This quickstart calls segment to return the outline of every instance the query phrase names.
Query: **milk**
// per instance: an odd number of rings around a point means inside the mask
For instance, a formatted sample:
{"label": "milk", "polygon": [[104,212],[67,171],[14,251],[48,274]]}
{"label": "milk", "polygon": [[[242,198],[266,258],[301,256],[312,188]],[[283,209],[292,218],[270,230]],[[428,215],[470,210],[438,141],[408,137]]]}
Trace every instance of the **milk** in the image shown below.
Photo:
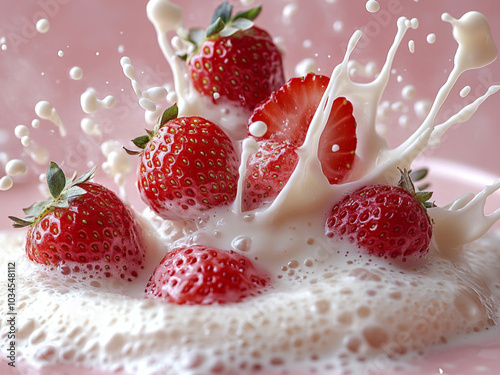
{"label": "milk", "polygon": [[[232,206],[215,210],[197,223],[163,221],[147,210],[138,214],[149,238],[147,266],[144,274],[132,284],[99,280],[75,280],[26,260],[22,254],[22,234],[1,236],[7,248],[0,256],[3,263],[14,259],[18,263],[19,315],[24,320],[18,331],[19,356],[36,366],[72,363],[108,371],[119,369],[131,373],[171,373],[175,374],[248,373],[261,369],[272,371],[286,369],[303,372],[329,373],[383,371],[390,361],[451,342],[462,335],[491,329],[495,321],[499,295],[499,238],[497,233],[485,234],[500,214],[485,215],[481,207],[500,186],[497,181],[472,195],[457,198],[444,207],[429,210],[436,223],[434,240],[427,262],[417,268],[404,268],[378,260],[361,257],[350,244],[324,239],[324,220],[332,204],[350,190],[372,183],[395,183],[399,177],[393,172],[396,166],[409,167],[425,148],[438,146],[445,130],[454,124],[469,118],[482,102],[499,88],[494,85],[471,104],[440,124],[436,124],[436,115],[462,72],[490,63],[497,55],[484,17],[477,13],[468,13],[458,20],[444,14],[443,19],[452,24],[458,44],[454,68],[427,112],[420,127],[401,145],[391,149],[374,125],[382,93],[391,75],[391,64],[407,30],[419,27],[415,19],[399,18],[396,38],[376,79],[366,84],[353,83],[349,75],[349,60],[362,35],[359,31],[352,35],[343,61],[333,70],[331,82],[313,120],[305,142],[299,151],[299,164],[289,183],[272,205],[250,212],[240,212],[241,194]],[[143,298],[142,290],[153,269],[168,249],[186,243],[197,243],[242,252],[273,275],[273,287],[258,298],[227,306],[178,306]],[[331,186],[323,176],[314,151],[330,110],[324,103],[341,94],[352,100],[359,129],[358,153],[360,161],[347,184]],[[181,26],[181,10],[167,0],[153,0],[148,3],[147,13],[157,32],[160,46],[174,73],[174,91],[183,115],[198,113],[209,104],[191,90],[165,36],[166,32]],[[135,81],[131,60],[121,59],[121,65],[139,100],[146,111],[156,112],[156,104]],[[106,103],[95,98],[95,91],[87,90],[81,108],[106,108]],[[206,115],[227,123],[228,114],[240,118],[234,107],[224,111],[211,107]],[[115,176],[126,175],[129,164],[107,159]],[[251,140],[244,140],[241,145],[243,160],[255,148]],[[479,50],[467,29],[480,30],[476,37],[485,42]],[[234,139],[243,139],[242,129],[226,129]],[[44,104],[46,119],[53,115],[53,107]],[[376,2],[367,2],[367,9],[376,12]],[[114,151],[111,146],[102,148],[107,157]]]}

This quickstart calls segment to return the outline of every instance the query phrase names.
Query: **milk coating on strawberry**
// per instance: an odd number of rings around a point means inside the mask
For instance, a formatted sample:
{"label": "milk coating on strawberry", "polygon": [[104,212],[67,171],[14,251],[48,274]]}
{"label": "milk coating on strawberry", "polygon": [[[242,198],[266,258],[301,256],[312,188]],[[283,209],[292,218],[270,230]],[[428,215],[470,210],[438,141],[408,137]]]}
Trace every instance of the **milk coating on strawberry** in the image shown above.
{"label": "milk coating on strawberry", "polygon": [[195,245],[174,249],[167,253],[152,275],[146,287],[146,296],[158,298],[167,302],[178,304],[194,304],[201,305],[234,303],[262,293],[269,284],[270,278],[262,271],[256,268],[247,256],[231,251],[226,251],[199,245]]}
{"label": "milk coating on strawberry", "polygon": [[75,273],[79,278],[86,274],[89,278],[98,277],[115,277],[130,281],[138,277],[144,267],[146,248],[141,227],[130,208],[125,205],[116,194],[102,185],[88,181],[93,177],[95,169],[81,176],[67,181],[62,170],[52,162],[47,173],[49,188],[53,196],[45,201],[37,203],[25,210],[27,219],[12,218],[16,227],[28,226],[25,250],[29,259],[35,262],[60,268],[63,274]]}
{"label": "milk coating on strawberry", "polygon": [[345,239],[359,247],[361,254],[383,258],[400,263],[413,263],[425,257],[428,253],[433,231],[432,222],[426,211],[426,207],[432,207],[428,200],[432,194],[423,192],[416,193],[408,171],[403,171],[399,186],[383,185],[372,185],[363,187],[347,195],[333,207],[326,223],[326,236],[332,238]]}
{"label": "milk coating on strawberry", "polygon": [[[499,269],[498,234],[491,233],[471,244],[465,243],[485,233],[500,213],[486,217],[480,206],[500,185],[490,186],[473,199],[461,198],[446,207],[433,207],[428,213],[441,224],[464,232],[456,235],[457,247],[450,248],[445,231],[438,225],[439,239],[428,250],[426,267],[414,269],[387,256],[357,257],[353,250],[358,246],[336,234],[337,244],[325,237],[325,220],[334,202],[364,186],[385,186],[391,193],[397,180],[397,167],[407,166],[434,140],[439,140],[442,129],[457,121],[460,113],[443,126],[435,126],[433,117],[447,95],[440,93],[428,119],[400,150],[388,150],[381,136],[375,140],[375,110],[390,73],[392,60],[406,30],[419,22],[400,17],[397,36],[378,78],[365,86],[352,82],[347,72],[349,56],[359,39],[360,31],[354,34],[344,61],[335,71],[315,111],[302,144],[297,146],[289,139],[280,140],[255,137],[242,142],[257,148],[248,165],[243,157],[240,172],[255,163],[255,171],[262,181],[254,180],[256,199],[239,190],[241,198],[249,197],[259,210],[240,212],[233,204],[205,207],[187,214],[183,208],[175,218],[190,218],[187,225],[181,220],[170,221],[146,208],[142,215],[152,243],[147,269],[160,262],[146,290],[155,298],[145,299],[143,293],[121,293],[108,284],[89,291],[86,285],[54,284],[50,273],[29,262],[19,264],[19,282],[23,284],[21,313],[30,318],[21,328],[18,345],[27,361],[41,366],[66,363],[113,371],[120,368],[131,374],[151,374],[268,373],[356,373],[369,372],[406,353],[421,352],[467,333],[490,329],[494,321],[499,291],[498,279]],[[354,155],[354,171],[341,173],[343,180],[326,177],[321,154],[341,151],[343,142],[329,139],[323,153],[318,145],[332,111],[338,113],[335,101],[346,98],[342,101],[351,130],[354,111],[359,124],[354,134],[359,143],[347,153]],[[191,306],[182,300],[164,302],[165,292],[188,297],[191,290],[204,297],[226,286],[226,275],[234,275],[233,255],[252,263],[259,271],[252,287],[237,280],[253,272],[241,272],[232,278],[239,286],[211,299],[194,298]],[[149,0],[148,14],[158,30],[160,42],[165,41],[166,25],[180,25],[180,12],[167,0]],[[15,259],[14,245],[0,259]],[[154,131],[135,143],[146,147]],[[146,282],[141,278],[132,284],[143,292]],[[211,110],[201,105],[198,118]],[[472,219],[479,224],[473,229],[465,227]],[[193,284],[201,280],[210,281],[210,286]],[[467,116],[479,106],[467,106]],[[252,290],[252,298],[241,297],[248,290]],[[0,325],[2,331],[9,329],[4,320]],[[248,187],[242,173],[240,186]],[[454,20],[454,31],[462,21]],[[165,115],[157,127],[167,123]],[[153,173],[146,182],[157,180]],[[172,188],[173,195],[184,191]],[[0,312],[5,313],[5,305],[0,305]],[[218,267],[222,274],[211,273]],[[203,220],[190,220],[203,215]]]}
{"label": "milk coating on strawberry", "polygon": [[195,89],[202,95],[211,97],[215,104],[228,101],[250,111],[260,102],[268,97],[268,95],[284,83],[284,77],[281,53],[269,34],[264,30],[254,25],[253,21],[260,13],[261,7],[242,12],[232,16],[232,6],[225,2],[216,9],[212,18],[212,22],[205,33],[198,29],[192,30],[188,35],[188,40],[196,45],[196,51],[188,57],[188,74]]}
{"label": "milk coating on strawberry", "polygon": [[134,143],[144,151],[130,153],[140,153],[137,186],[142,199],[148,206],[164,219],[197,219],[205,210],[226,205],[235,199],[237,186],[239,160],[230,138],[215,124],[203,118],[195,116],[177,118],[177,106],[175,105],[165,111],[154,130],[145,136],[134,139]]}

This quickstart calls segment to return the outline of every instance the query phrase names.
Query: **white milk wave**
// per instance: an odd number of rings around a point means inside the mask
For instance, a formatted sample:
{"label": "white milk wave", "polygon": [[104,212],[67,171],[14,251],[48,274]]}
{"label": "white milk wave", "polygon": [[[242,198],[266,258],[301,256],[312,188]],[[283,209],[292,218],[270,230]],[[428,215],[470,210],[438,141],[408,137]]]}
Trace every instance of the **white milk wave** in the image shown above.
{"label": "white milk wave", "polygon": [[[492,87],[481,97],[442,124],[435,124],[436,115],[461,73],[489,64],[497,57],[487,21],[476,11],[457,19],[445,14],[442,19],[451,23],[459,46],[455,58],[455,67],[439,92],[427,117],[417,131],[399,147],[390,150],[375,129],[377,105],[390,75],[392,61],[407,29],[419,24],[404,18],[398,19],[398,32],[385,64],[377,78],[369,84],[353,83],[348,74],[348,59],[361,35],[358,31],[351,38],[344,61],[334,69],[331,80],[314,118],[304,144],[299,151],[300,161],[289,183],[270,206],[251,212],[241,212],[241,196],[228,208],[218,210],[196,223],[164,221],[149,211],[138,214],[149,238],[148,263],[143,276],[132,284],[110,284],[106,281],[78,282],[26,260],[22,251],[22,234],[0,236],[5,248],[0,254],[1,262],[17,262],[18,316],[17,348],[19,357],[36,366],[71,364],[108,371],[121,370],[129,374],[219,374],[272,373],[287,370],[291,373],[341,374],[380,370],[377,360],[424,352],[429,348],[451,342],[462,335],[491,329],[497,319],[500,296],[500,234],[488,231],[500,215],[500,210],[487,216],[482,212],[485,201],[500,185],[497,181],[476,194],[463,196],[445,207],[429,209],[429,213],[435,221],[434,236],[427,262],[414,269],[356,256],[350,245],[325,239],[324,223],[330,207],[348,191],[369,184],[398,182],[397,167],[407,168],[424,149],[437,146],[444,131],[454,124],[468,119],[485,99],[500,88]],[[272,275],[273,285],[266,293],[238,304],[205,306],[180,306],[142,297],[142,292],[150,274],[165,252],[182,243],[195,243],[243,252]],[[353,104],[358,126],[358,159],[350,182],[332,187],[321,172],[316,149],[334,97],[346,96]],[[175,74],[175,87],[181,114],[205,114],[196,95],[183,78],[184,74],[166,38],[166,32],[182,27],[181,10],[166,0],[150,0],[147,15],[156,28],[160,45]],[[242,143],[242,175],[246,156],[256,148],[253,140],[245,139]],[[4,318],[0,323],[3,336],[9,329]],[[206,116],[224,116],[225,112],[212,111]],[[6,304],[1,304],[0,311],[6,317]],[[4,282],[1,294],[7,290]]]}

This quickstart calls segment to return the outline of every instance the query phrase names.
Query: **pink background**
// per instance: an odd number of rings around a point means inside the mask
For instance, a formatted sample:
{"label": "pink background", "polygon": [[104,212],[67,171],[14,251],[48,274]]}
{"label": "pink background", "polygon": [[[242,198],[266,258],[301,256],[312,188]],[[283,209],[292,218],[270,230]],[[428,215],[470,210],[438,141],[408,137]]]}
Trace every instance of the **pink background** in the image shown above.
{"label": "pink background", "polygon": [[[130,146],[129,139],[142,134],[145,124],[142,110],[139,106],[127,78],[123,75],[119,61],[122,56],[130,57],[142,88],[160,85],[170,80],[170,71],[157,45],[155,32],[145,15],[146,1],[100,0],[42,0],[38,1],[19,0],[2,3],[0,14],[0,38],[5,37],[6,50],[0,50],[0,151],[7,153],[9,158],[27,158],[13,131],[17,124],[30,125],[35,116],[34,107],[39,100],[50,100],[71,133],[66,140],[61,140],[54,126],[44,119],[40,129],[31,129],[32,139],[46,146],[50,144],[51,157],[67,170],[84,169],[90,160],[103,162],[98,141],[80,131],[80,120],[86,116],[81,110],[80,95],[89,87],[95,87],[99,98],[109,95],[116,96],[117,103],[114,109],[98,111],[94,117],[96,122],[104,125],[104,139],[118,139]],[[418,17],[420,24],[419,30],[409,30],[404,43],[415,39],[416,53],[412,55],[403,44],[395,63],[396,72],[405,78],[402,84],[392,80],[385,98],[392,101],[401,100],[400,93],[405,84],[414,83],[419,98],[433,97],[451,70],[456,44],[451,35],[451,25],[440,21],[440,14],[446,11],[458,18],[468,10],[479,10],[489,17],[494,37],[500,44],[500,3],[496,0],[471,1],[463,0],[450,0],[435,2],[404,0],[380,0],[381,10],[373,15],[365,11],[365,0],[297,0],[298,10],[292,17],[290,23],[283,22],[282,10],[291,0],[266,0],[259,23],[273,35],[282,37],[286,46],[285,63],[287,77],[291,77],[298,62],[317,53],[317,62],[321,73],[329,75],[342,58],[347,40],[354,30],[361,28],[366,36],[352,57],[362,62],[375,60],[380,68],[396,31],[395,22],[399,16]],[[500,174],[498,143],[500,136],[498,117],[500,98],[498,93],[487,101],[469,123],[458,126],[447,134],[440,149],[425,155],[451,160],[487,171],[486,177],[476,184],[472,175],[454,176],[454,172],[445,167],[446,177],[436,176],[437,186],[445,187],[436,197],[443,200],[467,192],[447,185],[449,179],[470,180],[460,186],[475,192],[487,180]],[[21,215],[21,209],[40,197],[32,180],[47,167],[32,164],[28,175],[15,178],[15,186],[12,190],[0,193],[0,230],[11,228],[6,215]],[[488,85],[500,82],[500,62],[479,71],[466,72],[442,112],[440,119],[458,103],[467,103],[485,92]],[[185,11],[185,26],[205,26],[217,1],[177,0]],[[448,353],[452,357],[460,356],[461,361],[470,364],[485,363],[500,368],[498,356],[490,360],[485,359],[492,348],[478,346],[465,351]],[[35,31],[35,21],[46,17],[50,23],[50,31],[44,35]],[[68,71],[76,64],[83,69],[84,77],[79,81],[70,80]],[[391,125],[394,140],[401,139],[403,133],[395,116]],[[459,97],[459,91],[466,85],[471,85],[471,93],[466,99]],[[470,373],[463,364],[446,374]],[[428,33],[437,33],[436,43],[431,45],[425,41]],[[343,22],[343,31],[335,32],[332,27],[335,21]],[[96,178],[114,188],[101,171]],[[429,371],[436,373],[435,361],[431,361]],[[411,130],[417,126],[416,118],[412,117]],[[239,9],[243,9],[239,1],[231,1]],[[310,48],[303,44],[305,40],[310,41]],[[64,57],[57,57],[60,50],[64,52]],[[118,51],[119,45],[123,46],[123,54]]]}

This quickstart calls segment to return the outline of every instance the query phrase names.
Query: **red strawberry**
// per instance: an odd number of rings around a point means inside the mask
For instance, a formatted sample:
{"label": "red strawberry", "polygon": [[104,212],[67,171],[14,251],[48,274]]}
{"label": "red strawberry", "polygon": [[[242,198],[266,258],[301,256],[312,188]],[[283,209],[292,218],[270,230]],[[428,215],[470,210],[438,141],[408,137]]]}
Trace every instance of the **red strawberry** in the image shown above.
{"label": "red strawberry", "polygon": [[130,281],[135,278],[144,266],[145,250],[142,240],[142,231],[132,212],[112,191],[101,185],[88,181],[94,176],[95,168],[75,180],[75,177],[67,182],[63,172],[55,163],[51,163],[47,175],[47,180],[52,197],[46,201],[38,203],[25,210],[27,218],[23,220],[14,217],[10,217],[14,222],[14,227],[22,227],[29,226],[25,249],[29,259],[38,263],[57,266],[68,272],[84,273],[91,277],[118,277]]}
{"label": "red strawberry", "polygon": [[[293,78],[270,96],[268,100],[256,107],[250,119],[249,124],[259,121],[264,122],[267,126],[267,132],[256,140],[268,139],[281,142],[288,142],[298,147],[302,145],[305,139],[308,128],[329,82],[329,78],[321,75],[308,74],[303,78]],[[356,123],[352,113],[353,109],[352,104],[344,98],[340,97],[334,100],[331,112],[324,131],[320,139],[318,156],[322,166],[323,172],[331,184],[341,183],[347,176],[355,160],[355,151],[357,143],[356,134]]]}
{"label": "red strawberry", "polygon": [[408,171],[404,170],[399,186],[383,185],[374,185],[363,187],[346,196],[334,206],[326,223],[326,236],[344,238],[357,245],[362,252],[382,258],[392,259],[402,262],[413,262],[427,255],[432,235],[432,223],[426,212],[426,207],[432,207],[430,203],[426,202],[433,194],[426,192],[415,193]]}
{"label": "red strawberry", "polygon": [[200,117],[185,117],[177,118],[178,110],[176,104],[165,111],[154,131],[145,136],[137,138],[133,141],[137,146],[144,149],[140,154],[137,184],[142,200],[160,216],[166,219],[194,219],[200,216],[200,212],[232,202],[236,196],[239,162],[231,141],[221,128],[215,124]]}
{"label": "red strawberry", "polygon": [[232,6],[225,1],[216,11],[212,19],[212,23],[201,41],[196,42],[200,35],[197,29],[189,35],[189,39],[197,45],[197,51],[189,58],[188,73],[195,89],[203,95],[212,97],[213,102],[229,101],[239,105],[251,111],[257,104],[268,97],[272,91],[280,87],[284,82],[284,77],[281,54],[267,32],[253,25],[253,21],[261,11],[261,7],[240,13],[231,18]]}
{"label": "red strawberry", "polygon": [[145,291],[148,296],[159,298],[171,303],[180,304],[222,304],[239,302],[248,297],[260,294],[269,282],[269,278],[254,266],[249,259],[242,255],[233,251],[226,251],[198,245],[187,247],[177,248],[166,254],[160,264],[155,270],[148,283]]}
{"label": "red strawberry", "polygon": [[266,141],[259,142],[258,152],[250,156],[247,165],[247,172],[245,178],[245,182],[243,198],[243,210],[246,211],[257,208],[263,204],[273,201],[287,182],[294,170],[298,162],[298,154],[296,154],[296,146],[286,142]]}

